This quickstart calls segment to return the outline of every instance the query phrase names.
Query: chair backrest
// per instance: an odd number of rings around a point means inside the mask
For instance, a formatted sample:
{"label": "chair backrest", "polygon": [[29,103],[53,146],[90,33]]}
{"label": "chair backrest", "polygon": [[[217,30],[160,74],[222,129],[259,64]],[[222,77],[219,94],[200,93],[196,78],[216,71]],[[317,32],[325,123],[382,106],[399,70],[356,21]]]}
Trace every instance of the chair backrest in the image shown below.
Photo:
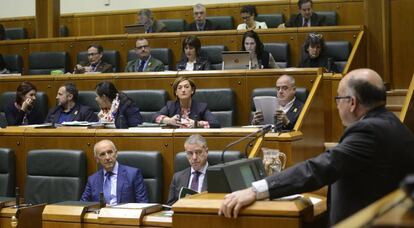
{"label": "chair backrest", "polygon": [[151,203],[162,203],[163,189],[163,161],[161,153],[157,151],[119,151],[117,159],[121,164],[137,168],[141,170],[145,184],[146,184],[149,201]]}
{"label": "chair backrest", "polygon": [[[48,111],[48,97],[46,93],[39,90],[36,94],[36,99],[34,107],[34,111],[35,110],[41,113],[43,120],[46,118]],[[10,104],[14,102],[16,97],[16,92],[14,91],[7,91],[9,92],[5,92],[0,95],[0,115],[5,116],[5,108]]]}
{"label": "chair backrest", "polygon": [[282,68],[286,68],[290,66],[290,51],[289,44],[287,43],[264,43],[264,50],[271,53],[279,67]]}
{"label": "chair backrest", "polygon": [[8,148],[0,148],[0,197],[13,197],[14,195],[16,170],[15,169],[15,154],[13,150]]}
{"label": "chair backrest", "polygon": [[[173,68],[173,59],[172,50],[169,48],[151,48],[151,56],[159,60],[164,64],[165,68],[165,70],[172,70]],[[128,51],[127,61],[129,61],[137,59],[138,57],[134,49],[132,49]]]}
{"label": "chair backrest", "polygon": [[233,17],[231,16],[208,16],[210,17],[206,17],[206,19],[210,20],[215,27],[220,30],[230,30],[234,28],[233,25]]}
{"label": "chair backrest", "polygon": [[161,19],[157,21],[164,23],[166,27],[167,32],[181,32],[185,30],[186,25],[186,21],[183,19]]}
{"label": "chair backrest", "polygon": [[221,127],[229,127],[234,125],[235,108],[234,106],[235,102],[234,93],[232,89],[226,88],[219,88],[215,89],[197,89],[193,97],[195,101],[207,103],[208,107],[211,112],[217,119],[220,123]]}
{"label": "chair backrest", "polygon": [[152,122],[152,121],[154,117],[155,113],[165,106],[168,98],[168,93],[164,90],[125,90],[127,91],[123,91],[126,95],[132,99],[138,106],[144,122]]}
{"label": "chair backrest", "polygon": [[[116,50],[104,50],[102,60],[112,65],[113,66],[112,71],[115,72],[119,72],[120,59],[119,52]],[[82,51],[84,52],[79,52],[77,55],[77,62],[78,64],[82,62],[88,62],[88,58],[87,51]]]}
{"label": "chair backrest", "polygon": [[227,51],[228,49],[226,46],[222,45],[207,45],[201,47],[200,55],[206,57],[209,61],[211,64],[211,68],[214,70],[221,70],[222,68],[222,53],[223,51]]}
{"label": "chair backrest", "polygon": [[59,70],[63,71],[63,73],[69,72],[69,68],[70,62],[69,56],[67,52],[34,52],[29,55],[29,74],[32,75],[45,74],[49,74],[53,70]]}
{"label": "chair backrest", "polygon": [[348,41],[326,41],[325,44],[326,45],[325,54],[330,57],[332,57],[337,67],[339,72],[342,72],[347,62],[352,49],[351,47],[351,43]]}
{"label": "chair backrest", "polygon": [[[180,152],[176,154],[176,155],[174,163],[174,172],[177,172],[185,169],[189,167],[190,167],[186,154],[186,152]],[[221,159],[222,151],[209,151],[207,160],[210,166],[215,165],[221,163]],[[238,151],[226,151],[224,155],[224,161],[227,162],[236,160],[240,159],[244,157],[245,156]]]}
{"label": "chair backrest", "polygon": [[258,14],[255,20],[261,22],[265,22],[268,28],[277,28],[279,25],[280,24],[284,23],[284,19],[282,14],[278,13],[274,13],[276,14]]}
{"label": "chair backrest", "polygon": [[67,26],[65,25],[60,25],[59,30],[59,36],[61,37],[65,37],[69,36],[69,31]]}
{"label": "chair backrest", "polygon": [[324,16],[325,18],[325,22],[327,26],[336,26],[337,24],[337,15],[336,11],[315,11],[315,13],[321,16]]}
{"label": "chair backrest", "polygon": [[36,204],[43,203],[54,203],[64,201],[76,201],[80,199],[86,179],[86,157],[83,151],[77,150],[48,149],[50,150],[33,150],[28,152],[26,164],[27,168],[27,174],[25,184],[24,198],[26,203]]}
{"label": "chair backrest", "polygon": [[14,28],[6,28],[5,31],[6,39],[14,40],[17,39],[27,39],[27,29],[22,27],[16,27]]}
{"label": "chair backrest", "polygon": [[78,102],[79,104],[91,107],[94,112],[97,113],[100,111],[100,108],[95,99],[96,98],[96,94],[95,91],[79,91],[78,96]]}
{"label": "chair backrest", "polygon": [[23,73],[23,60],[21,56],[22,55],[15,54],[11,54],[13,55],[3,55],[3,58],[7,69],[12,73]]}

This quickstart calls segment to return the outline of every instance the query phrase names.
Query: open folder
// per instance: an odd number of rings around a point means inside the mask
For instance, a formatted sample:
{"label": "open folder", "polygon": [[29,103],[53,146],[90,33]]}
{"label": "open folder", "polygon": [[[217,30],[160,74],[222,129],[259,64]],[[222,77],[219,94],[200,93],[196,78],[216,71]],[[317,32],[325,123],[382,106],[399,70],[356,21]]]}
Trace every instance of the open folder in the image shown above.
{"label": "open folder", "polygon": [[279,103],[277,98],[273,96],[257,96],[253,98],[256,109],[256,111],[261,111],[263,114],[264,119],[264,123],[262,124],[274,124],[274,117],[275,111],[279,109],[280,108]]}
{"label": "open folder", "polygon": [[183,187],[180,190],[179,195],[179,199],[184,198],[190,195],[198,194],[199,192],[193,190],[189,188]]}

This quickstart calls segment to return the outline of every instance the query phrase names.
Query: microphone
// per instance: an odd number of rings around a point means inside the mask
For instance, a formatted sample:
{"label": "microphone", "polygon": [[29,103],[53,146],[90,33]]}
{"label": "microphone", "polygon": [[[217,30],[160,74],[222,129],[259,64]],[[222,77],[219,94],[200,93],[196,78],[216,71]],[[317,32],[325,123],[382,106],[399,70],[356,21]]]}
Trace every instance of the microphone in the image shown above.
{"label": "microphone", "polygon": [[20,200],[19,187],[16,187],[15,190],[15,208],[19,208],[20,206]]}
{"label": "microphone", "polygon": [[329,73],[333,73],[332,65],[333,63],[333,58],[328,58],[327,61],[327,68],[328,66],[327,70]]}
{"label": "microphone", "polygon": [[256,140],[258,138],[262,136],[268,132],[272,129],[272,125],[270,124],[263,126],[262,128],[243,137],[227,145],[223,150],[221,156],[221,163],[225,163],[224,158],[224,154],[228,149],[237,144],[254,135],[257,135],[251,140],[250,140],[248,144],[246,145],[245,152],[246,158],[247,156],[247,145],[248,145],[252,142]]}

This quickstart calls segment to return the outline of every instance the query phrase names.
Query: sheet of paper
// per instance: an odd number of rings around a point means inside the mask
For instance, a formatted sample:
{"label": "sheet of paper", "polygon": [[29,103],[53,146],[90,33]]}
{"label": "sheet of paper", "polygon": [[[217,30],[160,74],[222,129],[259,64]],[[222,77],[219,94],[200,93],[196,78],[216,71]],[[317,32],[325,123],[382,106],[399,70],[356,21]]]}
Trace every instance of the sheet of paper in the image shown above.
{"label": "sheet of paper", "polygon": [[125,204],[121,204],[113,206],[112,206],[113,208],[136,209],[141,209],[150,207],[158,205],[159,204],[143,203],[127,203]]}
{"label": "sheet of paper", "polygon": [[264,119],[264,123],[262,124],[273,124],[274,122],[274,117],[275,111],[279,109],[279,103],[276,97],[272,96],[257,96],[253,99],[257,111],[262,111]]}

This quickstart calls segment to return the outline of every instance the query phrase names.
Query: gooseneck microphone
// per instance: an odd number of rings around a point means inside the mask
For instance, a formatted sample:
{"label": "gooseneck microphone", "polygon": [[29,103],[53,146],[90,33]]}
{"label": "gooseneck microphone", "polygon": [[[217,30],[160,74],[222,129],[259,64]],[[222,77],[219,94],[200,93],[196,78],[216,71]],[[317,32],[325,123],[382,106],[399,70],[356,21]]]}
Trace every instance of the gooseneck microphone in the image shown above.
{"label": "gooseneck microphone", "polygon": [[[224,154],[228,149],[237,144],[254,135],[256,135],[253,139],[249,141],[248,145],[252,142],[256,140],[256,139],[270,131],[272,129],[272,125],[270,124],[263,126],[262,128],[243,137],[227,145],[223,150],[221,156],[221,163],[224,163]],[[245,153],[246,155],[247,149],[247,145],[246,148]]]}
{"label": "gooseneck microphone", "polygon": [[15,208],[19,208],[20,206],[20,198],[19,187],[16,187],[15,190]]}

